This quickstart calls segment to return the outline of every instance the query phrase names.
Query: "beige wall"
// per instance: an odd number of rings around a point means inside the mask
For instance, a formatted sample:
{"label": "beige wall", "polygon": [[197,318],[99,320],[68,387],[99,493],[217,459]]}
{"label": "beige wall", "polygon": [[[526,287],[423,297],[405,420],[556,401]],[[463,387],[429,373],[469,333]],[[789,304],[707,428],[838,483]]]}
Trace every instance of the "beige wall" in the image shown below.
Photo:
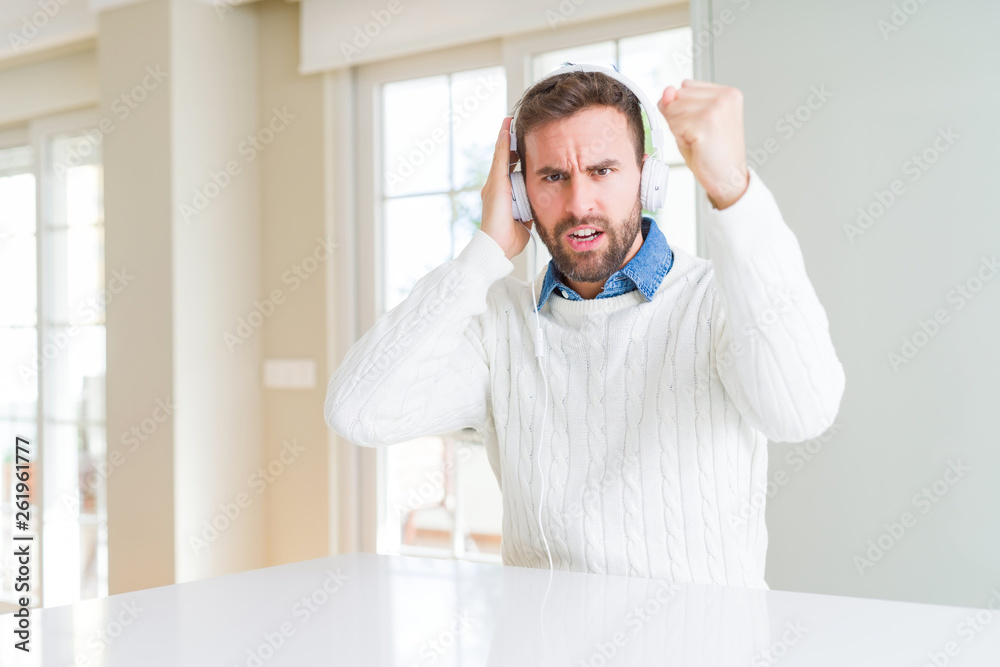
{"label": "beige wall", "polygon": [[98,103],[98,80],[95,41],[90,38],[56,49],[48,53],[14,58],[0,62],[0,127],[24,122],[30,119],[70,109],[92,107]]}
{"label": "beige wall", "polygon": [[[103,139],[106,271],[124,268],[136,278],[107,306],[107,427],[109,456],[118,451],[123,461],[108,478],[109,589],[112,594],[174,583],[174,443],[176,434],[173,414],[137,447],[120,440],[134,426],[153,415],[158,401],[176,400],[173,373],[171,213],[171,87],[165,81],[151,90],[142,103],[125,115],[113,101],[142,81],[146,65],[169,70],[169,35],[161,29],[170,17],[166,1],[145,3],[101,15],[97,54],[101,118],[113,124]],[[137,41],[135,34],[147,35]]]}
{"label": "beige wall", "polygon": [[[262,327],[264,358],[311,358],[317,362],[317,386],[310,390],[264,390],[265,460],[278,458],[284,442],[294,440],[305,449],[268,488],[266,563],[274,565],[328,555],[329,532],[327,431],[322,409],[325,396],[326,314],[325,261],[310,273],[311,261],[320,244],[324,236],[323,149],[323,104],[321,75],[298,75],[298,5],[272,0],[254,5],[259,21],[258,69],[260,82],[259,117],[266,118],[274,108],[285,109],[295,116],[261,155],[262,294],[280,288],[285,300]],[[295,276],[296,265],[306,278]]]}

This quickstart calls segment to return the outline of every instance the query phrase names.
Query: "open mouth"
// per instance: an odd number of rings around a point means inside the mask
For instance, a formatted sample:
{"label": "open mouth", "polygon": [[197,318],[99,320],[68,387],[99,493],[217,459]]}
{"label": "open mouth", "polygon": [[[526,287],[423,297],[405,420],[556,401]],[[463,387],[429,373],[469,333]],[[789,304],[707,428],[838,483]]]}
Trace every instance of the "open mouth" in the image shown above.
{"label": "open mouth", "polygon": [[566,238],[571,248],[575,251],[585,251],[595,248],[601,243],[604,233],[595,229],[583,229],[566,235]]}

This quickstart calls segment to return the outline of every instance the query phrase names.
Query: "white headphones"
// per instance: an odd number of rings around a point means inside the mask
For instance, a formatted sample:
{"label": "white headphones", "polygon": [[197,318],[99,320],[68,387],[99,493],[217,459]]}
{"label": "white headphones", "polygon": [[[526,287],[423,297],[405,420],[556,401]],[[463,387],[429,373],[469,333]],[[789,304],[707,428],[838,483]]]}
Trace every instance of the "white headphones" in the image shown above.
{"label": "white headphones", "polygon": [[[646,113],[650,124],[654,154],[644,161],[641,174],[640,195],[641,204],[644,209],[651,211],[659,210],[665,202],[669,168],[656,154],[663,155],[665,139],[663,130],[655,110],[639,87],[615,69],[598,65],[567,63],[546,75],[541,81],[567,72],[601,72],[619,81],[635,94]],[[532,218],[526,190],[523,171],[517,170],[509,174],[512,190],[512,210],[514,219],[521,222],[526,222]],[[515,133],[516,113],[510,124],[510,150],[516,151],[517,147]]]}

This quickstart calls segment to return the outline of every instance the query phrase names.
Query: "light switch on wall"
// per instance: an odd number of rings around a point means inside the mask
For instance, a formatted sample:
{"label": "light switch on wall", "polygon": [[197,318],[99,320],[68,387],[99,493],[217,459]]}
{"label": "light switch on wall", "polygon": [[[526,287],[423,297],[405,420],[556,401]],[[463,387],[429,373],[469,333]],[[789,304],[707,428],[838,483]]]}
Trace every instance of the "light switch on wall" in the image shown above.
{"label": "light switch on wall", "polygon": [[266,359],[264,363],[264,387],[270,389],[312,389],[316,387],[316,363],[314,359]]}

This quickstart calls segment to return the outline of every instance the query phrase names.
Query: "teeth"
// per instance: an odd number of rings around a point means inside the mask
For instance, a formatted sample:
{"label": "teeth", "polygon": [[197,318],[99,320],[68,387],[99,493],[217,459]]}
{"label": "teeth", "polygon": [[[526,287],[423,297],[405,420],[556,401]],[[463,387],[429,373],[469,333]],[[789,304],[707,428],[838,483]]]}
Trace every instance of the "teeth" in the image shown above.
{"label": "teeth", "polygon": [[587,230],[571,234],[573,236],[577,238],[585,239],[594,236],[598,233],[596,230]]}

